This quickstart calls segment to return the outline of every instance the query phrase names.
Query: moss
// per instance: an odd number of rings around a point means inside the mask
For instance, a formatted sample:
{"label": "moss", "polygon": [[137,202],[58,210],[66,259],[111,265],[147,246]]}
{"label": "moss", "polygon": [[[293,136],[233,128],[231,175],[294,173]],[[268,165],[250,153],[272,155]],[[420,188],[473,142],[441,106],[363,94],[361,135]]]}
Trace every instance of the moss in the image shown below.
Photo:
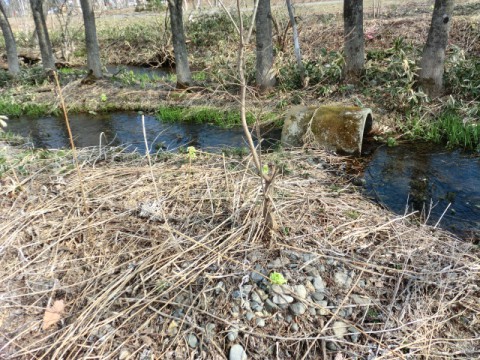
{"label": "moss", "polygon": [[323,106],[314,112],[311,130],[314,135],[317,142],[328,145],[336,150],[342,149],[346,152],[351,152],[358,147],[362,139],[359,139],[359,117],[358,113],[362,108],[352,106],[333,105],[329,106]]}

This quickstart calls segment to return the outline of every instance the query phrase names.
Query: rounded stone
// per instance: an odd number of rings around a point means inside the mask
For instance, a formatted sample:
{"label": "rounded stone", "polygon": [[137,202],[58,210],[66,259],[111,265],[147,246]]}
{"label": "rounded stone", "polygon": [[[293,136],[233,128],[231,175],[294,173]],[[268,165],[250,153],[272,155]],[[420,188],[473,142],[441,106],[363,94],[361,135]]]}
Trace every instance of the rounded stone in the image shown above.
{"label": "rounded stone", "polygon": [[243,347],[239,344],[235,344],[230,348],[229,355],[229,360],[247,360],[247,355]]}
{"label": "rounded stone", "polygon": [[312,294],[311,296],[314,301],[319,301],[323,300],[325,296],[323,292],[319,292],[317,291],[313,293]]}
{"label": "rounded stone", "polygon": [[307,297],[307,290],[304,285],[294,285],[292,289],[293,291],[299,298],[304,299]]}
{"label": "rounded stone", "polygon": [[257,318],[256,321],[256,325],[259,327],[264,327],[265,325],[265,320],[262,318]]}
{"label": "rounded stone", "polygon": [[313,278],[312,282],[313,286],[317,292],[324,292],[326,286],[324,281],[323,280],[320,276],[317,276]]}
{"label": "rounded stone", "polygon": [[293,315],[298,316],[302,315],[306,312],[307,308],[303,303],[298,302],[290,305],[290,311],[291,311]]}
{"label": "rounded stone", "polygon": [[235,341],[238,337],[239,332],[237,328],[232,328],[228,333],[227,337],[230,342],[231,342]]}
{"label": "rounded stone", "polygon": [[196,348],[198,345],[198,338],[193,334],[189,334],[187,337],[187,341],[188,345],[192,348]]}
{"label": "rounded stone", "polygon": [[285,305],[293,302],[294,300],[294,298],[288,295],[274,295],[272,299],[273,303],[277,304],[278,305]]}
{"label": "rounded stone", "polygon": [[344,338],[344,335],[348,333],[348,324],[342,321],[335,321],[332,326],[335,337],[342,339]]}

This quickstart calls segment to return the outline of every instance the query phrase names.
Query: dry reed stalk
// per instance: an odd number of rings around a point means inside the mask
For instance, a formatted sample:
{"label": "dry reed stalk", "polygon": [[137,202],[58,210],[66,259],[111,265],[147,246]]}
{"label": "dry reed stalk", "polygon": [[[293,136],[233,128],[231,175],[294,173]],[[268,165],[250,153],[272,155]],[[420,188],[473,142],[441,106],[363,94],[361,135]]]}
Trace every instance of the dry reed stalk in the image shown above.
{"label": "dry reed stalk", "polygon": [[[477,249],[433,228],[412,223],[409,217],[394,216],[363,198],[344,180],[333,174],[346,160],[315,150],[270,154],[265,160],[281,164],[273,198],[282,227],[288,230],[272,250],[265,247],[261,236],[262,220],[262,189],[250,160],[198,152],[199,159],[189,165],[185,154],[151,157],[151,164],[142,156],[123,153],[122,149],[99,151],[86,149],[78,151],[86,194],[90,194],[90,215],[74,212],[71,204],[82,203],[78,178],[71,169],[64,173],[72,160],[71,156],[25,164],[19,181],[26,181],[20,193],[0,196],[0,353],[3,358],[16,359],[84,358],[115,359],[125,350],[135,357],[150,356],[167,359],[195,357],[223,358],[231,345],[224,339],[230,328],[240,329],[239,341],[252,359],[318,358],[342,353],[345,358],[354,353],[363,359],[378,352],[378,358],[389,359],[429,357],[433,359],[452,357],[475,358],[478,354],[478,308],[480,268]],[[306,306],[328,314],[297,316],[299,331],[294,332],[285,320],[286,312],[280,310],[265,317],[266,325],[263,329],[244,319],[245,309],[234,309],[238,301],[231,296],[258,265],[269,270],[268,264],[276,258],[289,259],[291,265],[276,268],[293,284],[302,284],[313,267],[322,266],[330,303],[325,307],[309,300],[301,300]],[[50,300],[65,300],[67,316],[55,327],[45,332],[39,331],[44,310]],[[351,327],[344,339],[335,338],[330,319],[346,322]],[[338,286],[333,274],[343,268],[353,279],[347,286]],[[77,241],[89,225],[96,243],[82,244]],[[190,348],[184,339],[194,333],[202,347]],[[369,304],[359,305],[351,300],[354,294],[371,300]],[[187,196],[187,172],[191,170],[190,196]],[[352,208],[359,213],[355,221],[348,215]],[[350,341],[354,328],[359,337],[358,342]],[[159,202],[152,179],[152,172],[160,195]]]}

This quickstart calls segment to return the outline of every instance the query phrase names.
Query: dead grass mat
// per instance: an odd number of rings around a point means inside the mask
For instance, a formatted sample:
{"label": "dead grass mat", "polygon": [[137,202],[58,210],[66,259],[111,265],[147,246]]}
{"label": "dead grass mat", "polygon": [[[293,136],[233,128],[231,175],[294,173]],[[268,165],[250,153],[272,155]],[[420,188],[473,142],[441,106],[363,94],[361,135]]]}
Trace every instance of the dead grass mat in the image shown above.
{"label": "dead grass mat", "polygon": [[[261,189],[249,158],[240,159],[202,153],[190,164],[185,155],[160,155],[150,168],[143,158],[104,149],[80,151],[82,180],[87,198],[85,210],[77,174],[73,171],[71,158],[37,159],[23,165],[23,172],[8,173],[3,176],[0,201],[0,357],[11,359],[112,359],[125,358],[148,359],[224,359],[231,345],[225,336],[230,328],[239,327],[239,341],[252,359],[354,359],[478,358],[480,354],[479,289],[480,270],[478,249],[430,227],[413,224],[409,216],[396,216],[365,199],[350,185],[334,174],[345,160],[320,151],[294,151],[269,155],[271,161],[277,161],[284,169],[275,182],[273,194],[275,213],[279,226],[272,240],[265,242],[261,220]],[[298,260],[298,266],[276,268],[291,284],[302,283],[309,265],[317,262],[327,270],[321,274],[327,284],[328,296],[337,306],[328,308],[325,316],[304,315],[294,318],[300,329],[296,333],[284,318],[288,310],[266,317],[266,327],[260,328],[235,314],[232,293],[245,283],[257,264],[265,268],[272,259],[301,258],[303,254],[311,254],[310,261]],[[62,299],[65,307],[58,322],[46,330],[41,329],[45,308]],[[332,321],[343,320],[361,334],[357,342],[333,336]],[[335,286],[333,272],[340,268],[350,272],[353,282],[346,288]],[[355,304],[349,299],[354,292],[373,301],[368,307]],[[187,334],[195,334],[201,344],[193,349],[186,344]],[[354,307],[349,317],[341,317],[341,310]],[[323,308],[313,302],[308,307]]]}

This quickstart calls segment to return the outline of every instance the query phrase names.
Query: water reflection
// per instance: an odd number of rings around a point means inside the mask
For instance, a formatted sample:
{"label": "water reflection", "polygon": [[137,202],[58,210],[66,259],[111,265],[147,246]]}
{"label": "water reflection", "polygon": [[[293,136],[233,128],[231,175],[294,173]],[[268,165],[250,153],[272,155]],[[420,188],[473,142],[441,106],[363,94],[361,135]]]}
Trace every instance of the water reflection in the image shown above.
{"label": "water reflection", "polygon": [[457,151],[448,151],[430,144],[409,144],[390,148],[382,147],[377,150],[365,171],[365,178],[367,182],[367,192],[394,211],[400,214],[414,210],[422,212],[423,220],[427,220],[431,224],[435,224],[441,218],[444,211],[448,208],[441,221],[440,225],[456,233],[476,237],[480,236],[480,158],[475,158]]}
{"label": "water reflection", "polygon": [[128,65],[106,65],[106,69],[109,74],[113,75],[121,73],[121,72],[126,73],[132,72],[135,75],[147,75],[151,79],[163,79],[169,76],[171,70],[164,68],[160,68],[144,67]]}
{"label": "water reflection", "polygon": [[[241,128],[222,129],[208,124],[189,124],[179,123],[171,124],[161,122],[153,116],[145,115],[145,130],[150,151],[161,149],[173,151],[181,147],[192,145],[207,150],[219,151],[222,147],[243,147],[247,145]],[[142,126],[141,115],[134,113],[108,113],[93,116],[89,114],[77,114],[69,116],[72,131],[76,147],[85,147],[109,144],[113,146],[122,145],[128,146],[128,150],[132,151],[136,150],[144,152],[145,148]],[[22,118],[9,120],[7,130],[25,137],[29,137],[36,147],[49,148],[56,148],[69,147],[69,142],[65,124],[63,119],[59,117],[46,117],[35,119]]]}

